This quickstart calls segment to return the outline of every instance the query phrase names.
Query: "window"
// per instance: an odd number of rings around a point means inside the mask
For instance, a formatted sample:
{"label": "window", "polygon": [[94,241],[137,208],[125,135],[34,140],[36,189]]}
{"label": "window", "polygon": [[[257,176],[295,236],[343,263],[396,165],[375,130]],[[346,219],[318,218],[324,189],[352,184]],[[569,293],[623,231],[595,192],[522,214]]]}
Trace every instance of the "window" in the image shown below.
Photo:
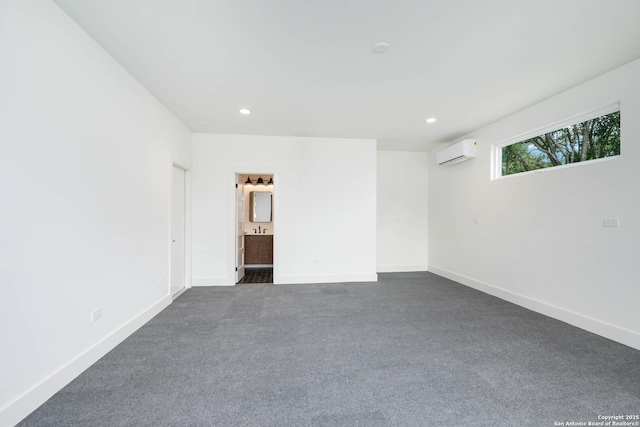
{"label": "window", "polygon": [[616,156],[620,155],[620,108],[619,103],[611,106],[553,125],[503,143],[496,146],[496,177],[511,175],[531,171]]}

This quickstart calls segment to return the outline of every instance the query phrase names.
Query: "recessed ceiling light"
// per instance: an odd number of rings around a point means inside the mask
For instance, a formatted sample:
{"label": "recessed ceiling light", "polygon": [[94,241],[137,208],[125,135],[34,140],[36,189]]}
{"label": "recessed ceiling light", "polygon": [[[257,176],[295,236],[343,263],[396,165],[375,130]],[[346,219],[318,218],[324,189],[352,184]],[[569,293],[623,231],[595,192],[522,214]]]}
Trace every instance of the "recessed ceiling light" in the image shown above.
{"label": "recessed ceiling light", "polygon": [[248,115],[251,114],[251,110],[244,108],[243,108],[239,110],[240,113],[244,115]]}
{"label": "recessed ceiling light", "polygon": [[387,43],[378,43],[373,46],[373,51],[377,53],[383,53],[387,52],[389,48],[389,44]]}
{"label": "recessed ceiling light", "polygon": [[436,122],[436,118],[429,118],[427,119],[426,120],[427,123],[432,123]]}

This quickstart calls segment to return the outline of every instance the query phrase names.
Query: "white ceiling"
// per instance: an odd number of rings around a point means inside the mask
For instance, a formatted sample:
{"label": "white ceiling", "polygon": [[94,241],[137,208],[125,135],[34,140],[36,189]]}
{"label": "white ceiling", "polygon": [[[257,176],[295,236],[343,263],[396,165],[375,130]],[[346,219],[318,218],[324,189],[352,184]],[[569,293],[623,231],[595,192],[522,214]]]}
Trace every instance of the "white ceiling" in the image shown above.
{"label": "white ceiling", "polygon": [[[640,0],[160,0],[55,0],[55,2],[194,132],[364,138],[377,138],[381,149],[430,150],[485,125],[632,60],[640,58]],[[391,45],[387,54],[373,53],[372,46],[380,41]],[[242,106],[254,111],[249,117],[238,114]],[[424,119],[436,116],[437,122],[428,126]]]}

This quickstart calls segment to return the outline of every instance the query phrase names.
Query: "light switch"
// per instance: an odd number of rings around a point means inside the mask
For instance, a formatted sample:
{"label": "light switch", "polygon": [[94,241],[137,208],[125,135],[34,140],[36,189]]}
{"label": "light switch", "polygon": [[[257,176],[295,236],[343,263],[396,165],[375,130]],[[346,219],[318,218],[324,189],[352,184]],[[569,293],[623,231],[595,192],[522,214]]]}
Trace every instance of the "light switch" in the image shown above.
{"label": "light switch", "polygon": [[606,227],[619,227],[619,219],[617,218],[605,218],[603,221],[603,226]]}

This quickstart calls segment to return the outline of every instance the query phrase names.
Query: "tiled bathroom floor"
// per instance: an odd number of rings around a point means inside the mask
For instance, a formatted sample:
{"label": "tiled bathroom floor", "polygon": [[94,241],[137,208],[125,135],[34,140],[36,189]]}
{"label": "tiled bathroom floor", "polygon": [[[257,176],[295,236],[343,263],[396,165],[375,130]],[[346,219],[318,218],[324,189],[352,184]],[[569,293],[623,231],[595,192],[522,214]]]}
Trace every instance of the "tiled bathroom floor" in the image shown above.
{"label": "tiled bathroom floor", "polygon": [[246,268],[244,278],[237,284],[244,284],[267,283],[273,283],[273,267],[267,267],[265,268]]}

